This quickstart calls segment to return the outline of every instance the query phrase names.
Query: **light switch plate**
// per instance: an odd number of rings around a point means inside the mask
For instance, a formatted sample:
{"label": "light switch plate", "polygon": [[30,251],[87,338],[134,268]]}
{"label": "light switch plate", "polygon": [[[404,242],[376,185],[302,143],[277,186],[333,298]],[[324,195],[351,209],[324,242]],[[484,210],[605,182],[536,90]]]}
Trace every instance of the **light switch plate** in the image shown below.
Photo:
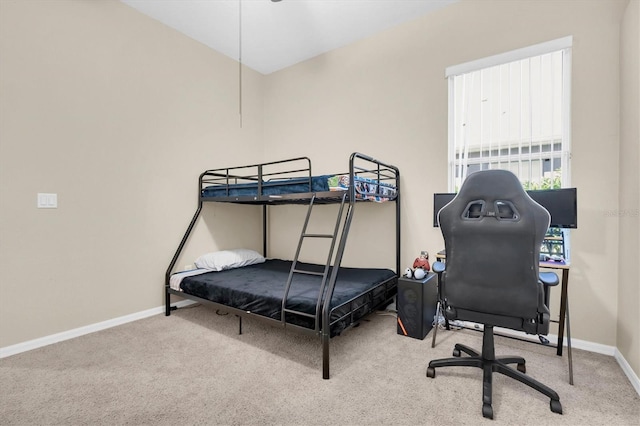
{"label": "light switch plate", "polygon": [[57,193],[37,193],[37,208],[57,208]]}

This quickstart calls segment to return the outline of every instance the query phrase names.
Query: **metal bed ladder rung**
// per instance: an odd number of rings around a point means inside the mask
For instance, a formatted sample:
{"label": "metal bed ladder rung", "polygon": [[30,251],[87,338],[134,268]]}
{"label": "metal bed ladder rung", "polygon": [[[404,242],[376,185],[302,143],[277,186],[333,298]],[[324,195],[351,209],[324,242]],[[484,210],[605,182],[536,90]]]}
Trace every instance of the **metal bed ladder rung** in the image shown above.
{"label": "metal bed ladder rung", "polygon": [[[312,318],[315,320],[314,330],[319,332],[321,323],[320,318],[321,303],[332,263],[335,245],[343,216],[345,203],[347,196],[347,190],[342,195],[334,229],[333,234],[307,233],[307,229],[316,198],[315,193],[311,198],[297,248],[288,277],[284,294],[282,301],[281,318],[281,322],[286,325],[286,313]],[[312,314],[287,308],[287,299],[292,285],[294,274],[312,275],[322,277],[321,283],[319,288],[315,314]],[[298,262],[303,242],[306,238],[313,238],[330,239],[331,241],[326,263],[322,272],[306,270],[297,268]]]}

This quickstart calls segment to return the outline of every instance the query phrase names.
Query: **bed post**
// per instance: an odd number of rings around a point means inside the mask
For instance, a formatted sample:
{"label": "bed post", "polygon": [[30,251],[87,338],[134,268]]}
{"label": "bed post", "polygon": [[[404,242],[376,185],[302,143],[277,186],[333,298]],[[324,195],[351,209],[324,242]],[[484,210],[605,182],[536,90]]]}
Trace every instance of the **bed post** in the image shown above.
{"label": "bed post", "polygon": [[170,314],[171,309],[170,302],[170,294],[168,290],[169,286],[165,285],[165,316],[169,316]]}
{"label": "bed post", "polygon": [[263,257],[267,258],[267,204],[263,204],[263,217],[262,221],[263,231]]}
{"label": "bed post", "polygon": [[330,367],[329,362],[330,358],[329,347],[330,335],[323,330],[322,335],[323,357],[323,379],[329,379],[330,377],[329,370],[330,372]]}
{"label": "bed post", "polygon": [[170,300],[170,295],[169,291],[170,285],[170,277],[174,267],[190,235],[201,212],[203,204],[200,198],[199,199],[198,206],[194,215],[168,267],[166,271],[165,278],[165,316],[169,316],[171,311]]}

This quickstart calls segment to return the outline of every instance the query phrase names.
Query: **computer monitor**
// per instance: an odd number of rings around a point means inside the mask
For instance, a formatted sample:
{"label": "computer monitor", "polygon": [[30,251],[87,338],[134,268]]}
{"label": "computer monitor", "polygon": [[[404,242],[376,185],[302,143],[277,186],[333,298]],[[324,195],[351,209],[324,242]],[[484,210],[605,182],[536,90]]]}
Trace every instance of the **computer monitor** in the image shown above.
{"label": "computer monitor", "polygon": [[433,226],[438,227],[439,225],[437,216],[440,209],[450,202],[454,198],[456,194],[454,193],[434,193],[434,201],[433,222]]}
{"label": "computer monitor", "polygon": [[[573,229],[577,228],[577,188],[562,188],[560,189],[534,190],[527,191],[531,198],[547,209],[551,216],[551,222],[550,227],[561,228],[568,228]],[[456,193],[434,193],[433,227],[439,227],[437,215],[440,209],[450,202],[455,197]]]}
{"label": "computer monitor", "polygon": [[551,216],[551,222],[550,227],[555,228],[566,228],[573,229],[577,228],[577,188],[562,188],[560,189],[536,190],[527,191],[531,198],[547,209]]}

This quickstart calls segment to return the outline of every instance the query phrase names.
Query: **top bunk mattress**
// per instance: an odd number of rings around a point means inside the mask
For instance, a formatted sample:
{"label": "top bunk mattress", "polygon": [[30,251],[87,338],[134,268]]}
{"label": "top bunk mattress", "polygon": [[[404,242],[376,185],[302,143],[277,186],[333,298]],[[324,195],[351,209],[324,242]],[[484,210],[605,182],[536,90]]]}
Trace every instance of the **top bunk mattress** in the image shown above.
{"label": "top bunk mattress", "polygon": [[[268,259],[263,263],[227,270],[209,272],[183,278],[179,286],[182,292],[207,300],[277,320],[281,319],[282,301],[292,262],[278,259]],[[391,289],[395,289],[396,275],[392,270],[381,268],[357,268],[341,267],[337,276],[336,284],[330,304],[330,309],[342,312],[339,308],[367,294],[373,292],[366,303],[381,302],[388,297]],[[320,276],[301,274],[295,274],[287,299],[287,308],[311,314],[315,314],[321,280]],[[305,317],[293,315],[286,322],[313,328],[312,321]],[[324,270],[324,265],[320,265],[298,262],[296,268],[320,273]]]}
{"label": "top bunk mattress", "polygon": [[[300,178],[282,179],[262,182],[262,194],[267,196],[313,192],[323,192],[330,191],[329,182],[330,175],[322,175],[309,178]],[[202,190],[202,197],[225,197],[248,196],[257,196],[259,193],[259,188],[257,183],[237,183],[239,184],[218,185],[214,185],[206,187]]]}
{"label": "top bunk mattress", "polygon": [[[275,197],[283,195],[310,193],[321,193],[326,192],[334,194],[339,191],[347,191],[350,185],[348,175],[322,175],[309,177],[272,180],[262,182],[260,186],[256,183],[244,183],[217,185],[211,185],[202,189],[202,198],[243,197],[253,197],[260,196]],[[396,197],[396,189],[393,185],[372,179],[355,176],[354,181],[356,199],[380,202],[387,201]]]}

